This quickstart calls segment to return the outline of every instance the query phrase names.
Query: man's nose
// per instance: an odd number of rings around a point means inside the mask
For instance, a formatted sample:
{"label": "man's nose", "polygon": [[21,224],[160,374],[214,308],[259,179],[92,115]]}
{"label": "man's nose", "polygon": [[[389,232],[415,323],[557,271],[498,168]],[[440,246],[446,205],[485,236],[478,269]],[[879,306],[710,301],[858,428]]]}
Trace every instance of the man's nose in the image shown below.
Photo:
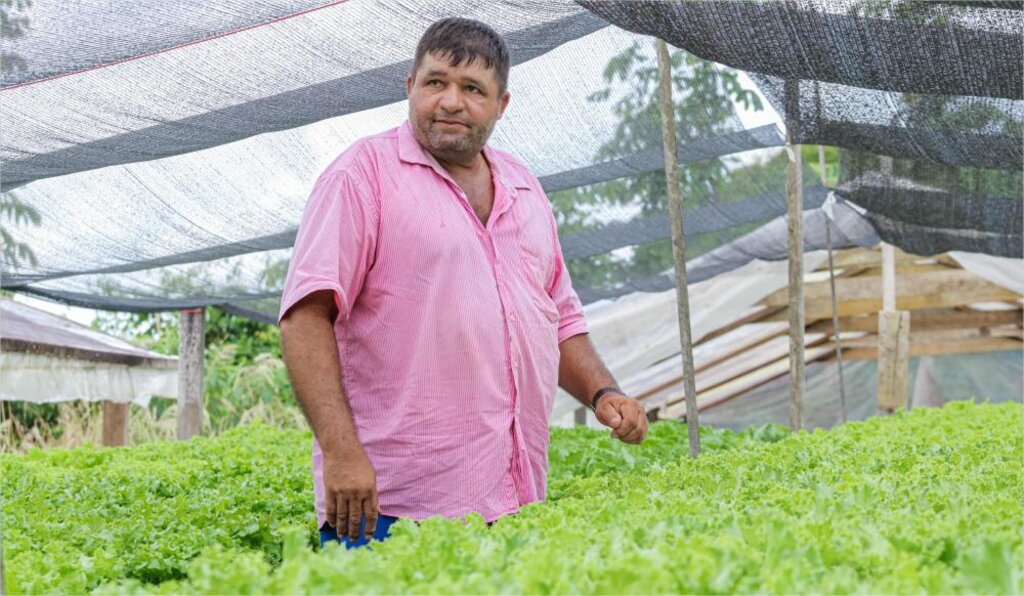
{"label": "man's nose", "polygon": [[461,111],[464,107],[462,95],[457,85],[449,85],[444,91],[440,99],[440,108],[447,112],[452,113]]}

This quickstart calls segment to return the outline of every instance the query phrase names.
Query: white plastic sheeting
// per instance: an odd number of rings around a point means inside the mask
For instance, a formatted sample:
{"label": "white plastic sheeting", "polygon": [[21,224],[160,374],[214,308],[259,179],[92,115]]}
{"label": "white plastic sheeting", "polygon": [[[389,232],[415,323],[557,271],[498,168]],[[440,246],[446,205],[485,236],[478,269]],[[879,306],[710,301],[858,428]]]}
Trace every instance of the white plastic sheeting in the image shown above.
{"label": "white plastic sheeting", "polygon": [[176,398],[178,390],[177,359],[143,349],[121,339],[30,306],[3,299],[0,303],[0,339],[4,348],[0,355],[0,399],[44,403],[76,400],[95,401],[131,402],[146,405],[153,396]]}
{"label": "white plastic sheeting", "polygon": [[[661,372],[662,368],[681,368],[679,332],[675,290],[657,293],[634,293],[614,301],[600,301],[584,308],[591,339],[602,358],[625,392],[632,393],[647,385],[649,378]],[[691,327],[694,343],[709,333],[756,310],[756,302],[788,284],[788,263],[784,261],[753,261],[737,269],[690,286]],[[555,426],[571,426],[574,422],[574,412],[581,404],[559,388],[550,423]],[[805,253],[804,266],[806,271],[812,271],[828,258],[825,251]],[[588,424],[599,426],[592,415],[588,415]]]}
{"label": "white plastic sheeting", "polygon": [[[623,390],[633,395],[657,385],[660,380],[678,376],[682,369],[675,290],[657,293],[634,293],[613,301],[600,301],[584,308],[594,345]],[[694,343],[712,332],[757,310],[755,305],[766,296],[788,284],[787,261],[753,261],[740,268],[690,286],[691,320]],[[919,383],[935,385],[936,374],[946,372],[940,385],[954,387],[937,396],[926,397],[926,386],[921,384],[921,406],[940,400],[961,399],[1022,399],[1021,354],[1020,353],[970,354],[923,358],[928,364]],[[725,407],[711,407],[705,420],[709,423],[740,428],[746,425],[786,421],[788,379],[783,376],[762,388],[729,401]],[[810,417],[822,422],[813,426],[830,426],[838,422],[838,380],[834,361],[809,364],[807,406]],[[969,253],[950,253],[964,269],[992,282],[1024,295],[1024,260]],[[847,364],[847,386],[851,401],[850,419],[861,419],[875,413],[875,361],[858,361]],[[786,328],[786,323],[749,324],[694,348],[697,363],[723,353],[723,342],[745,343],[749,337]],[[579,403],[559,388],[551,419],[553,426],[572,426]],[[812,272],[827,260],[827,251],[805,253],[804,271]],[[979,366],[987,360],[997,365],[983,375]],[[601,427],[591,414],[587,413],[587,425]],[[785,343],[789,337],[781,337],[771,341]],[[943,363],[939,372],[932,361]],[[913,359],[915,371],[918,358]],[[826,275],[822,272],[807,275]]]}
{"label": "white plastic sheeting", "polygon": [[962,267],[989,281],[1018,293],[1024,294],[1024,259],[1018,259],[994,256],[983,254],[954,251],[949,253]]}
{"label": "white plastic sheeting", "polygon": [[178,374],[176,369],[159,368],[151,366],[137,366],[72,359],[45,354],[40,355],[12,352],[0,353],[0,399],[8,401],[23,401],[37,403],[47,403],[79,400],[86,401],[108,401],[122,403],[131,402],[145,407],[152,397],[176,398],[178,389]]}
{"label": "white plastic sheeting", "polygon": [[[1005,401],[1022,402],[1024,363],[1021,351],[999,351],[999,352],[916,357],[910,358],[908,384],[912,389],[909,395],[908,408],[939,407],[951,401],[970,401],[999,403]],[[785,375],[734,399],[700,412],[700,424],[739,430],[768,423],[788,424],[789,392],[788,379]],[[829,428],[841,423],[841,407],[839,399],[837,366],[835,362],[818,362],[808,363],[804,400],[804,428]],[[849,420],[863,420],[877,414],[877,362],[869,359],[846,362],[844,369]]]}

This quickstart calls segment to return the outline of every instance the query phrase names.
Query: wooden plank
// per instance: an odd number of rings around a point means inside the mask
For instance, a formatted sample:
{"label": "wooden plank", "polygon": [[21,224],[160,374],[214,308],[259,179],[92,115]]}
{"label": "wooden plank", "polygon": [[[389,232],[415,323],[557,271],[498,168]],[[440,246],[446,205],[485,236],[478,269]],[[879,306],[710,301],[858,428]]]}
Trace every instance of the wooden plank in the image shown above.
{"label": "wooden plank", "polygon": [[[928,343],[910,344],[909,356],[923,356],[957,354],[980,353],[1015,350],[1021,350],[1024,346],[1024,342],[1016,339],[1006,338],[975,338],[942,343]],[[845,361],[856,360],[873,359],[877,358],[877,348],[853,348],[844,350],[843,356]]]}
{"label": "wooden plank", "polygon": [[[773,342],[766,346],[760,346],[753,363],[748,358],[717,359],[713,366],[701,366],[697,374],[696,383],[697,394],[708,388],[708,383],[716,384],[722,381],[723,370],[732,371],[724,373],[736,376],[744,374],[768,361],[772,362],[786,358],[788,354],[788,330],[784,330],[767,340]],[[663,404],[667,394],[679,392],[683,377],[677,370],[658,376],[662,378],[653,386],[641,391],[631,393],[635,398],[644,402],[646,407],[650,404]]]}
{"label": "wooden plank", "polygon": [[[931,330],[926,331],[918,330],[915,322],[910,333],[910,344],[948,343],[966,339],[995,337],[996,338],[1013,338],[1020,339],[1024,338],[1024,330],[1012,326],[996,327],[992,328],[988,327],[967,329]],[[865,348],[878,347],[878,335],[867,335],[859,338],[844,340],[844,346],[852,348]]]}
{"label": "wooden plank", "polygon": [[[1024,331],[1013,327],[984,327],[976,329],[947,329],[931,331],[921,331],[914,325],[910,332],[910,344],[947,343],[965,339],[986,338],[984,337],[1024,338]],[[856,338],[843,340],[843,346],[851,348],[865,348],[878,347],[879,336],[874,334]]]}
{"label": "wooden plank", "polygon": [[[748,359],[742,361],[725,363],[723,365],[709,371],[703,376],[698,378],[698,397],[709,391],[747,374],[751,371],[769,365],[774,362],[788,359],[788,348],[784,343],[780,342],[773,346],[766,346]],[[813,337],[806,345],[804,350],[815,347],[827,342],[831,343],[825,336]]]}
{"label": "wooden plank", "polygon": [[879,315],[877,386],[877,402],[879,414],[889,414],[906,407],[908,393],[910,332],[911,320],[909,311],[883,311]]}
{"label": "wooden plank", "polygon": [[[879,250],[875,249],[854,248],[835,252],[834,265],[835,269],[866,268],[881,268],[881,254]],[[913,255],[896,250],[896,265],[914,263],[931,260],[938,260],[938,257],[924,257]],[[819,266],[816,270],[824,271],[828,266],[823,264]]]}
{"label": "wooden plank", "polygon": [[[895,270],[898,275],[934,271],[942,271],[961,270],[961,268],[955,267],[951,267],[945,264],[933,262],[910,262],[912,263],[895,264]],[[864,267],[855,269],[857,277],[862,277],[881,276],[882,272],[882,267]]]}
{"label": "wooden plank", "polygon": [[678,143],[675,124],[675,108],[672,98],[672,88],[671,63],[667,44],[662,38],[656,41],[659,73],[659,97],[665,165],[665,171],[672,235],[673,256],[676,280],[678,318],[686,395],[691,414],[687,419],[690,457],[695,459],[699,454],[699,431],[696,401],[695,377],[688,291],[686,271],[686,251],[682,202],[677,153]]}
{"label": "wooden plank", "polygon": [[[907,310],[899,304],[899,298],[969,290],[974,291],[982,289],[1002,295],[1019,296],[966,270],[950,270],[941,271],[926,271],[902,276],[898,281],[896,291],[898,309]],[[881,276],[842,278],[836,280],[837,291],[843,302],[854,300],[880,298],[883,290]],[[827,280],[805,285],[805,296],[808,303],[830,298],[830,288]],[[786,306],[788,298],[784,291],[776,291],[762,300],[760,304],[769,307]]]}
{"label": "wooden plank", "polygon": [[777,338],[788,334],[788,327],[778,328],[768,327],[759,333],[755,334],[743,341],[738,341],[734,348],[697,365],[696,372],[698,374],[725,361],[733,359],[750,350],[761,346],[767,342]]}
{"label": "wooden plank", "polygon": [[128,445],[128,419],[130,404],[126,403],[118,403],[107,401],[102,401],[102,444],[107,447],[113,447]]}
{"label": "wooden plank", "polygon": [[[756,354],[747,359],[727,361],[697,377],[698,401],[710,392],[763,368],[782,365],[783,369],[788,368],[788,337],[779,337],[770,344],[759,349]],[[655,397],[654,402],[659,403],[666,403],[672,393],[679,393],[679,384],[683,378],[677,375],[670,383],[666,383],[659,387],[658,393]],[[821,336],[814,337],[806,346],[806,350],[814,350],[819,346],[825,344],[832,345],[828,338]]]}
{"label": "wooden plank", "polygon": [[[962,290],[912,296],[897,297],[898,309],[914,311],[921,309],[929,309],[962,306],[987,302],[1014,302],[1020,299],[1020,295],[990,284],[984,286]],[[874,313],[878,312],[882,305],[881,297],[842,301],[839,305],[839,315],[843,317]],[[816,300],[807,302],[805,316],[808,323],[830,318],[832,308],[829,300]],[[777,322],[786,319],[777,314],[765,317],[764,322]]]}
{"label": "wooden plank", "polygon": [[911,340],[916,343],[938,343],[955,341],[963,339],[992,337],[1015,338],[1020,339],[1024,334],[1024,330],[1014,326],[1002,326],[998,327],[984,327],[968,329],[932,330],[911,333]]}
{"label": "wooden plank", "polygon": [[203,420],[203,372],[205,341],[204,309],[182,310],[179,314],[180,341],[179,346],[179,387],[176,434],[179,440],[185,440],[201,432]]}
{"label": "wooden plank", "polygon": [[[788,358],[784,357],[771,363],[766,366],[749,371],[726,384],[721,385],[712,390],[701,394],[698,400],[698,408],[702,410],[718,405],[764,384],[784,376],[789,368]],[[668,400],[668,404],[662,410],[662,416],[666,418],[678,418],[686,413],[685,402],[678,398]],[[807,360],[812,361],[834,353],[834,348],[830,345],[806,349]]]}
{"label": "wooden plank", "polygon": [[945,254],[935,255],[934,259],[938,262],[954,268],[962,268],[959,262],[947,253],[943,253]]}
{"label": "wooden plank", "polygon": [[[985,327],[996,327],[1004,325],[1024,326],[1024,310],[988,311],[966,311],[950,309],[914,310],[914,322],[911,341],[918,331],[926,331],[952,329],[965,329]],[[840,329],[844,332],[861,332],[878,333],[878,318],[871,316],[861,316],[859,317],[848,317],[840,319]],[[826,319],[814,323],[808,326],[808,332],[819,332],[828,335],[833,335],[833,325],[831,320]]]}
{"label": "wooden plank", "polygon": [[698,396],[711,389],[757,369],[777,361],[789,359],[789,340],[788,333],[771,340],[752,353],[746,355],[742,358],[736,358],[722,362],[702,372],[698,377],[697,382]]}
{"label": "wooden plank", "polygon": [[768,317],[785,312],[785,306],[778,307],[762,308],[708,333],[694,344],[696,346],[701,345],[726,334],[736,329],[751,323],[756,323]]}
{"label": "wooden plank", "polygon": [[1000,327],[984,327],[973,329],[939,330],[925,331],[915,334],[912,330],[911,341],[918,343],[939,343],[964,339],[990,337],[1015,338],[1019,339],[1024,338],[1024,330],[1013,326],[1004,326]]}
{"label": "wooden plank", "polygon": [[[765,343],[774,339],[788,334],[788,327],[781,324],[774,324],[744,339],[736,348],[723,353],[717,353],[711,358],[704,362],[695,362],[695,373],[698,382],[708,369],[738,358],[745,352],[761,346]],[[630,388],[629,394],[648,405],[655,402],[655,396],[663,393],[668,389],[678,385],[682,379],[678,369],[672,370],[667,369],[657,372],[649,372],[637,387]]]}

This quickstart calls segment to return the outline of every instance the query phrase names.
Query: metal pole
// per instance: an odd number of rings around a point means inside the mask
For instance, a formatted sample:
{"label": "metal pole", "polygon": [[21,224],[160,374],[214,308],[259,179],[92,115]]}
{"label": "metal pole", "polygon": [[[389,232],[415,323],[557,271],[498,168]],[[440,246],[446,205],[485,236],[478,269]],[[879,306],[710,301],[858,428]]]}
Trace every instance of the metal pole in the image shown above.
{"label": "metal pole", "polygon": [[790,334],[790,399],[789,416],[790,428],[795,431],[802,427],[803,400],[805,381],[805,324],[802,220],[803,216],[802,183],[802,164],[800,147],[793,144],[794,129],[799,122],[798,110],[799,106],[799,81],[787,80],[785,84],[787,111],[786,148],[789,158],[787,165],[787,207],[789,266],[789,299],[788,303]]}
{"label": "metal pole", "polygon": [[[825,223],[828,254],[829,277],[830,281],[833,325],[833,334],[837,363],[841,409],[841,422],[846,423],[848,419],[848,410],[845,390],[844,375],[844,366],[842,358],[842,351],[840,333],[840,328],[835,280],[833,250],[831,232],[831,217],[827,217]],[[819,157],[820,179],[823,186],[827,186],[825,150],[823,145],[819,145]]]}
{"label": "metal pole", "polygon": [[667,45],[664,40],[657,39],[657,50],[660,78],[659,94],[669,209],[672,229],[672,241],[676,281],[679,328],[682,351],[686,408],[690,454],[691,458],[698,457],[700,449],[698,412],[696,396],[695,377],[685,259],[686,255],[685,240],[683,232],[683,214],[681,194],[679,186],[679,172],[677,152],[677,142],[672,95],[671,64]]}

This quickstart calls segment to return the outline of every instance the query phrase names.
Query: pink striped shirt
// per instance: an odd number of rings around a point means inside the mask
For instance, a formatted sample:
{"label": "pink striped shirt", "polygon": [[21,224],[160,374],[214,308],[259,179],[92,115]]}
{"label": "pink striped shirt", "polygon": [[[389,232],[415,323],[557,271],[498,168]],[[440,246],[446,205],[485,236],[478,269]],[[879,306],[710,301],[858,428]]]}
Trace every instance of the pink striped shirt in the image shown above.
{"label": "pink striped shirt", "polygon": [[[340,314],[334,326],[346,392],[360,439],[375,470],[382,514],[419,520],[436,515],[452,518],[476,511],[490,521],[518,510],[519,506],[546,497],[548,422],[558,383],[559,342],[588,330],[564,263],[551,206],[537,179],[512,155],[485,146],[495,188],[493,209],[484,227],[458,186],[436,160],[418,144],[408,122],[400,127],[355,143],[321,174],[304,209],[280,306],[280,316],[312,291],[333,290]],[[313,463],[316,508],[320,527],[326,521],[322,451],[314,438]]]}

